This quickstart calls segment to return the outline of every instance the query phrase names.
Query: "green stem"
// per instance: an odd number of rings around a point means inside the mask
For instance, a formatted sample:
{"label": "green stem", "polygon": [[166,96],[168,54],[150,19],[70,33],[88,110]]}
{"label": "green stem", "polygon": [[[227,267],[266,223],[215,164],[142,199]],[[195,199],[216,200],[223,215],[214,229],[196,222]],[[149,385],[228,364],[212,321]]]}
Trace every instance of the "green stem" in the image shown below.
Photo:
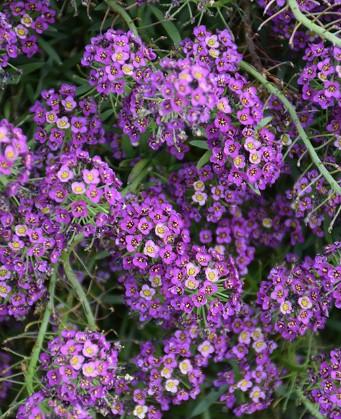
{"label": "green stem", "polygon": [[240,68],[246,71],[250,74],[262,84],[269,92],[277,97],[281,101],[283,105],[290,115],[292,120],[296,127],[299,134],[309,153],[312,160],[322,175],[330,185],[333,191],[337,194],[341,194],[341,188],[336,181],[325,167],[321,161],[309,139],[300,121],[295,108],[278,88],[270,82],[251,65],[241,60],[240,64]]}
{"label": "green stem", "polygon": [[124,20],[129,28],[135,35],[135,36],[139,37],[137,29],[131,18],[124,8],[123,8],[116,3],[116,1],[112,0],[105,0],[105,3]]}
{"label": "green stem", "polygon": [[77,244],[82,240],[83,236],[79,234],[74,240],[68,251],[63,253],[62,258],[62,262],[63,266],[66,276],[70,283],[73,289],[76,293],[83,308],[87,321],[89,328],[95,330],[97,329],[95,318],[93,314],[88,300],[85,292],[82,286],[74,273],[70,263],[70,255]]}
{"label": "green stem", "polygon": [[54,300],[55,290],[57,274],[57,267],[55,267],[52,274],[50,281],[48,292],[49,298],[43,317],[36,341],[32,351],[25,379],[26,385],[27,390],[30,395],[34,392],[33,379],[41,350],[43,345],[44,339],[47,331],[48,325],[53,308],[53,304]]}
{"label": "green stem", "polygon": [[341,38],[338,37],[324,28],[316,24],[306,17],[300,10],[296,0],[288,0],[288,4],[291,10],[295,17],[300,23],[308,28],[312,32],[316,33],[321,37],[340,47],[341,47]]}

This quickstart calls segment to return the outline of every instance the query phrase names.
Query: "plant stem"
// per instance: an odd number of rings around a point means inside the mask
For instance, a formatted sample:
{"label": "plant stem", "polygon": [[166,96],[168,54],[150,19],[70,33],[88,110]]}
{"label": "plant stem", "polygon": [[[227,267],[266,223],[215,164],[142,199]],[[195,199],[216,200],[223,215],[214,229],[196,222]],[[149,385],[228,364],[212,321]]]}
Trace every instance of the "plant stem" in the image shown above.
{"label": "plant stem", "polygon": [[299,134],[309,153],[312,160],[322,175],[330,185],[332,189],[337,195],[341,195],[341,188],[336,181],[325,167],[321,161],[309,139],[300,121],[295,108],[278,88],[270,82],[251,65],[241,60],[240,64],[240,68],[246,71],[259,81],[269,92],[277,97],[281,101],[283,105],[290,115],[292,120],[296,127]]}
{"label": "plant stem", "polygon": [[32,351],[27,371],[25,378],[26,386],[27,390],[30,395],[34,392],[33,379],[38,361],[39,357],[47,330],[51,314],[53,309],[53,305],[54,299],[56,282],[57,274],[57,267],[55,267],[51,276],[50,281],[48,292],[49,298],[43,317],[36,341]]}
{"label": "plant stem", "polygon": [[124,8],[123,8],[116,3],[116,1],[112,0],[105,0],[105,3],[124,20],[129,28],[134,34],[135,36],[139,37],[137,29],[131,18]]}
{"label": "plant stem", "polygon": [[79,234],[74,240],[72,245],[68,250],[68,251],[63,253],[62,258],[62,262],[63,266],[66,276],[70,283],[73,289],[76,293],[83,308],[87,321],[89,328],[95,330],[97,329],[95,318],[93,314],[88,300],[84,290],[82,286],[74,273],[70,263],[70,255],[73,251],[74,247],[82,240],[83,236]]}
{"label": "plant stem", "polygon": [[340,47],[341,47],[341,38],[338,37],[324,28],[316,24],[306,17],[300,10],[296,0],[288,0],[288,4],[291,10],[295,17],[300,23],[308,28],[312,32],[316,33],[321,37]]}

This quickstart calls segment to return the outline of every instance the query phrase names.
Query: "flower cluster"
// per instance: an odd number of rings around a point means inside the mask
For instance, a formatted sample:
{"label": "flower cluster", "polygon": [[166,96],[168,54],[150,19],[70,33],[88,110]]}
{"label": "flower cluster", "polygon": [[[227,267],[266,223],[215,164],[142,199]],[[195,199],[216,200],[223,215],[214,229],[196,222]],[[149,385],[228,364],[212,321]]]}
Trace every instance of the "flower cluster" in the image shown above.
{"label": "flower cluster", "polygon": [[100,229],[108,223],[110,218],[120,206],[121,199],[121,195],[118,189],[121,187],[121,183],[112,169],[98,156],[90,157],[89,153],[85,151],[77,150],[72,154],[62,154],[55,163],[46,167],[46,173],[45,177],[39,184],[39,190],[41,195],[41,199],[45,200],[47,205],[52,207],[51,211],[55,219],[59,224],[68,228],[71,223],[75,223],[81,225],[81,232],[87,237],[94,235],[97,229]]}
{"label": "flower cluster", "polygon": [[95,414],[109,414],[111,410],[111,396],[110,391],[114,388],[117,372],[119,345],[109,343],[103,334],[96,332],[87,332],[72,330],[63,330],[60,337],[55,338],[49,342],[47,351],[40,355],[40,368],[45,389],[29,399],[20,409],[17,418],[32,417],[34,409],[39,409],[38,404],[44,400],[48,400],[48,405],[58,417],[65,417],[70,407],[75,413],[84,411],[85,415],[77,414],[76,418],[91,418]]}
{"label": "flower cluster", "polygon": [[229,31],[225,30],[213,34],[203,26],[194,28],[194,41],[186,40],[181,44],[185,58],[160,60],[160,70],[154,71],[143,84],[139,84],[125,100],[120,117],[119,125],[130,138],[133,144],[138,143],[141,134],[150,126],[154,134],[149,139],[150,148],[157,149],[165,143],[172,154],[181,159],[189,149],[186,141],[188,137],[186,130],[191,130],[193,134],[206,135],[208,148],[212,151],[210,159],[217,173],[222,173],[227,166],[229,170],[228,182],[239,187],[245,186],[247,182],[262,190],[277,179],[282,164],[281,145],[276,139],[274,133],[265,125],[259,124],[264,118],[264,107],[254,87],[249,86],[246,78],[236,71],[241,57]]}
{"label": "flower cluster", "polygon": [[180,329],[175,331],[159,345],[154,344],[148,341],[141,345],[139,353],[134,360],[136,367],[133,371],[133,378],[129,386],[122,380],[117,382],[116,392],[124,397],[125,392],[129,389],[131,395],[127,402],[117,408],[117,413],[123,413],[118,410],[124,408],[132,413],[132,417],[154,419],[162,418],[162,412],[170,409],[171,405],[179,405],[191,399],[195,399],[200,393],[200,388],[205,378],[201,368],[207,365],[213,349],[212,345],[206,340],[202,340],[199,335],[200,329],[195,325],[190,325],[184,330]]}
{"label": "flower cluster", "polygon": [[[204,244],[214,242],[228,246],[230,252],[237,255],[236,260],[241,273],[246,273],[246,267],[253,260],[254,252],[254,246],[262,245],[272,247],[278,246],[286,236],[290,236],[291,245],[303,240],[302,226],[297,218],[297,214],[291,207],[291,201],[284,194],[278,194],[270,200],[258,196],[250,190],[240,190],[229,184],[227,174],[223,173],[219,176],[215,175],[210,164],[198,169],[193,165],[183,165],[179,170],[171,174],[169,192],[174,198],[188,224],[200,222],[202,228],[199,233],[199,240]],[[205,220],[208,226],[202,225]]]}
{"label": "flower cluster", "polygon": [[0,120],[0,188],[7,185],[10,180],[15,180],[15,183],[20,183],[25,182],[29,174],[31,167],[31,156],[29,152],[26,137],[21,129],[12,125],[7,119]]}
{"label": "flower cluster", "polygon": [[55,153],[61,150],[64,152],[71,152],[105,142],[105,134],[102,122],[99,116],[96,102],[92,97],[79,100],[76,96],[76,86],[67,84],[62,84],[58,91],[51,89],[42,91],[41,96],[41,100],[36,101],[31,108],[33,115],[33,120],[36,125],[34,135],[34,139],[39,143],[36,154],[38,159],[44,158],[50,153]]}
{"label": "flower cluster", "polygon": [[49,25],[54,23],[56,14],[55,10],[51,8],[49,0],[5,0],[2,4],[0,16],[0,69],[8,66],[8,61],[23,54],[30,58],[39,50],[37,36],[45,32]]}
{"label": "flower cluster", "polygon": [[[286,2],[283,0],[257,0],[260,7],[264,9],[264,13],[271,17],[269,25],[276,36],[282,39],[291,40],[293,49],[297,51],[305,49],[310,41],[311,41],[312,35],[303,25],[298,25],[296,20],[291,10],[286,6]],[[299,10],[304,14],[312,16],[319,20],[319,25],[327,25],[330,27],[339,28],[339,24],[338,17],[340,13],[340,2],[337,0],[328,0],[328,7],[322,2],[307,0],[301,0],[297,2]]]}
{"label": "flower cluster", "polygon": [[219,335],[212,334],[213,345],[216,349],[215,360],[217,361],[228,360],[228,366],[224,367],[224,371],[218,373],[218,377],[213,384],[217,387],[227,386],[227,390],[220,398],[233,413],[238,417],[246,414],[253,414],[257,411],[265,409],[271,404],[274,391],[281,383],[279,376],[279,370],[271,360],[271,353],[276,349],[277,345],[271,340],[260,326],[256,318],[254,310],[249,305],[244,305],[239,315],[230,319],[224,326],[225,333],[227,333],[225,340]]}
{"label": "flower cluster", "polygon": [[323,109],[327,109],[336,105],[339,106],[339,100],[341,96],[340,85],[338,81],[341,76],[341,48],[337,47],[326,47],[322,41],[314,43],[310,43],[305,51],[304,60],[307,62],[298,79],[298,83],[301,87],[303,100],[311,101],[315,105]]}
{"label": "flower cluster", "polygon": [[302,176],[295,182],[293,190],[287,192],[287,196],[292,202],[295,213],[298,218],[304,218],[313,232],[319,236],[324,236],[323,223],[327,214],[332,220],[337,214],[338,209],[341,204],[341,196],[331,193],[325,180],[319,173],[317,169],[312,169]]}
{"label": "flower cluster", "polygon": [[33,195],[28,198],[21,197],[17,203],[11,200],[7,203],[8,208],[0,210],[0,318],[9,315],[19,319],[27,315],[30,309],[46,292],[45,281],[51,273],[52,267],[58,260],[67,243],[65,237],[60,231],[59,223],[51,219],[48,213],[41,204],[39,197]]}
{"label": "flower cluster", "polygon": [[299,264],[294,257],[290,266],[283,265],[274,267],[271,271],[268,278],[261,283],[257,300],[263,311],[262,321],[285,339],[292,340],[310,330],[315,332],[325,326],[330,310],[335,300],[340,302],[340,266],[338,261],[336,268],[328,259],[332,259],[332,255],[317,255],[314,259],[307,257]]}
{"label": "flower cluster", "polygon": [[340,386],[341,370],[341,349],[334,349],[328,354],[323,354],[318,357],[317,362],[317,371],[311,371],[310,381],[313,388],[309,391],[309,395],[312,401],[317,404],[322,415],[331,419],[338,419],[341,415],[341,390]]}
{"label": "flower cluster", "polygon": [[[120,213],[117,225],[117,233],[116,244],[128,253],[124,256],[119,256],[122,261],[122,268],[130,273],[120,276],[119,280],[125,288],[126,302],[132,309],[138,311],[142,322],[151,318],[170,321],[175,312],[177,317],[181,314],[191,317],[195,312],[200,318],[215,322],[219,321],[220,315],[225,316],[231,315],[238,309],[242,283],[237,273],[233,259],[225,254],[224,248],[218,247],[207,248],[191,244],[188,231],[184,226],[183,219],[161,195],[156,196],[144,194],[141,203],[135,198],[130,201]],[[118,260],[114,257],[114,263]]]}
{"label": "flower cluster", "polygon": [[131,32],[126,32],[110,29],[103,34],[93,37],[90,44],[86,46],[81,63],[83,66],[90,67],[89,82],[100,93],[107,95],[112,94],[123,95],[125,92],[130,80],[138,83],[146,78],[147,65],[156,58],[153,51],[145,46],[140,38],[136,36]]}

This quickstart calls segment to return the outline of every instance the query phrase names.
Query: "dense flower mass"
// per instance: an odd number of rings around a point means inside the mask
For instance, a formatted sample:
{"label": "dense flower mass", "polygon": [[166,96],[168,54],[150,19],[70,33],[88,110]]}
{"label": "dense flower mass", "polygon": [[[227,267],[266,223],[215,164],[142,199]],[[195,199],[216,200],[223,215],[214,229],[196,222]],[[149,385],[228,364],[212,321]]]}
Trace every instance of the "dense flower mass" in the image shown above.
{"label": "dense flower mass", "polygon": [[167,0],[96,1],[84,0],[0,0],[0,416],[22,419],[88,419],[103,418],[155,419],[199,417],[217,419],[244,417],[341,419],[340,366],[341,251],[340,232],[341,200],[341,92],[341,4],[340,0],[259,0],[255,1]]}
{"label": "dense flower mass", "polygon": [[249,306],[245,305],[238,316],[230,319],[224,326],[227,332],[228,344],[222,345],[220,335],[216,339],[217,345],[219,345],[215,359],[220,361],[223,360],[228,360],[228,365],[223,368],[223,372],[219,372],[218,377],[215,382],[216,387],[226,386],[227,390],[222,394],[221,399],[229,409],[233,409],[233,413],[237,416],[241,416],[245,414],[254,414],[256,411],[265,409],[272,403],[274,390],[282,383],[279,377],[280,372],[277,367],[271,360],[271,355],[277,346],[275,342],[271,340],[261,327],[257,320],[255,311]]}
{"label": "dense flower mass", "polygon": [[55,220],[68,231],[71,224],[77,224],[81,225],[81,232],[86,236],[91,236],[108,222],[109,216],[114,214],[120,206],[121,199],[121,195],[118,189],[121,187],[121,183],[112,169],[98,156],[91,157],[87,151],[76,150],[73,154],[61,154],[55,162],[46,168],[46,174],[44,180],[39,183],[40,196],[47,206],[51,206]]}
{"label": "dense flower mass", "polygon": [[284,339],[292,340],[306,333],[309,329],[315,332],[325,326],[331,308],[336,299],[338,307],[340,303],[340,277],[341,273],[340,266],[335,266],[327,260],[329,255],[318,255],[314,259],[307,257],[303,262],[299,263],[293,258],[291,266],[282,265],[272,269],[268,278],[261,283],[257,300],[263,311],[262,320],[267,325],[272,325],[275,331],[281,334]]}
{"label": "dense flower mass", "polygon": [[139,83],[125,101],[120,116],[119,126],[130,138],[133,144],[138,143],[141,134],[148,128],[152,133],[149,140],[150,147],[155,150],[165,143],[171,153],[181,160],[189,149],[187,142],[188,137],[187,130],[191,130],[196,135],[207,137],[207,145],[211,152],[210,160],[217,173],[222,173],[227,166],[229,175],[228,179],[229,183],[239,188],[245,186],[247,182],[262,190],[278,178],[282,160],[281,147],[274,134],[265,124],[260,124],[264,119],[264,107],[255,88],[249,85],[247,79],[237,71],[241,58],[231,34],[228,30],[219,31],[215,34],[201,26],[194,29],[194,41],[188,39],[182,42],[182,58],[175,59],[164,58],[160,62],[160,69],[149,74],[143,85]]}
{"label": "dense flower mass", "polygon": [[39,198],[33,195],[29,198],[19,197],[19,201],[10,199],[7,204],[7,208],[0,209],[0,319],[8,315],[17,318],[23,318],[45,293],[46,289],[45,282],[51,273],[53,264],[57,262],[66,244],[65,236],[60,231],[59,223],[51,219],[48,213],[44,208],[39,206]]}
{"label": "dense flower mass", "polygon": [[40,355],[40,361],[42,377],[45,386],[44,390],[27,400],[26,404],[21,407],[17,415],[18,419],[28,417],[38,412],[44,417],[50,417],[44,415],[44,409],[39,410],[39,404],[45,400],[49,408],[60,418],[72,413],[78,418],[91,418],[96,413],[108,414],[111,409],[111,398],[110,392],[113,388],[116,379],[118,359],[119,345],[112,344],[106,340],[105,336],[97,332],[87,332],[72,330],[64,330],[60,336],[50,341],[46,351]]}
{"label": "dense flower mass", "polygon": [[0,69],[7,67],[10,60],[23,54],[30,58],[39,51],[38,43],[38,36],[45,32],[49,25],[54,24],[56,12],[50,5],[49,0],[22,0],[18,1],[10,0],[5,0],[2,5],[0,16]]}
{"label": "dense flower mass", "polygon": [[125,93],[126,89],[131,83],[143,81],[146,76],[147,66],[156,56],[152,50],[145,46],[141,39],[130,32],[126,32],[109,29],[106,33],[97,36],[91,39],[91,43],[85,47],[84,55],[81,62],[83,66],[90,67],[89,83],[96,88],[98,92],[107,95],[111,94],[122,95]]}
{"label": "dense flower mass", "polygon": [[31,110],[36,127],[34,134],[34,138],[38,143],[39,157],[45,158],[48,153],[52,153],[56,154],[60,150],[72,152],[79,149],[88,148],[96,144],[105,142],[105,137],[103,125],[98,113],[97,104],[93,98],[86,98],[79,100],[76,96],[76,86],[67,84],[63,84],[58,91],[52,89],[46,90],[41,93],[41,100],[38,100],[31,108]]}
{"label": "dense flower mass", "polygon": [[7,186],[8,182],[13,181],[20,183],[25,181],[28,177],[31,166],[31,156],[28,149],[27,139],[21,128],[15,127],[8,120],[4,119],[0,121],[0,190]]}
{"label": "dense flower mass", "polygon": [[341,349],[335,349],[330,352],[330,354],[322,354],[318,357],[317,364],[317,370],[311,372],[311,380],[312,388],[310,391],[310,397],[318,406],[321,413],[328,418],[335,419],[339,418],[341,414],[341,402],[340,404],[341,396],[340,378],[341,370]]}

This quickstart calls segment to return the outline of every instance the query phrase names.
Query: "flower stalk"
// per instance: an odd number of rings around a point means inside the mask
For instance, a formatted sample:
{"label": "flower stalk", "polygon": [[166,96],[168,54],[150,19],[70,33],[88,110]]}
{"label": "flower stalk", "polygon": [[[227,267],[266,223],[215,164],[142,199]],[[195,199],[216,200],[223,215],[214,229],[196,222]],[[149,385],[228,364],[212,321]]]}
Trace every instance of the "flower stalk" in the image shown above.
{"label": "flower stalk", "polygon": [[240,68],[252,75],[256,79],[272,94],[276,96],[282,103],[285,108],[288,112],[302,140],[308,151],[313,162],[316,166],[322,175],[330,185],[332,189],[337,195],[341,195],[341,187],[329,172],[324,165],[320,159],[308,137],[300,121],[296,111],[295,107],[285,96],[277,87],[270,82],[252,66],[244,61],[240,61]]}
{"label": "flower stalk", "polygon": [[33,380],[36,370],[36,368],[47,330],[51,314],[52,314],[53,308],[55,291],[57,274],[57,267],[55,267],[52,274],[50,281],[48,292],[49,300],[46,307],[38,334],[37,339],[33,348],[26,374],[25,378],[25,382],[27,391],[30,395],[34,393],[34,387]]}

